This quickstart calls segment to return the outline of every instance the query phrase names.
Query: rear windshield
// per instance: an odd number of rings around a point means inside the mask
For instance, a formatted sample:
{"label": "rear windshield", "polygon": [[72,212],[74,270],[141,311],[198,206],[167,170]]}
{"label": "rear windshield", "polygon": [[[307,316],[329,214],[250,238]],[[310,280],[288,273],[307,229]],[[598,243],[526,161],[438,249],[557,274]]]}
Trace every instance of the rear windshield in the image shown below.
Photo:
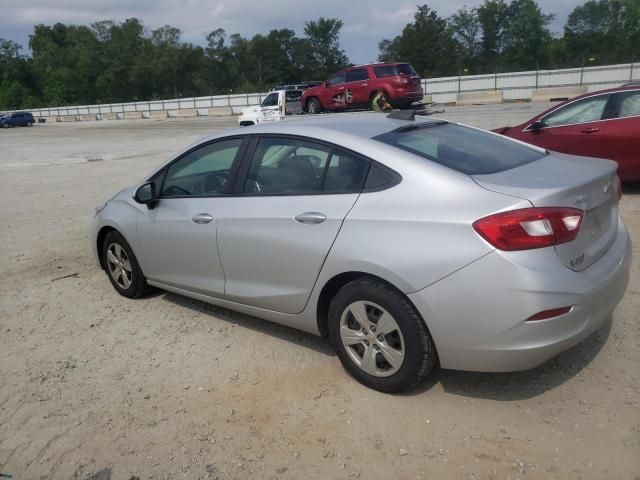
{"label": "rear windshield", "polygon": [[374,139],[401,149],[455,170],[471,175],[489,174],[511,169],[537,160],[547,155],[538,150],[522,145],[504,137],[446,122],[437,122],[402,128],[374,137]]}
{"label": "rear windshield", "polygon": [[410,64],[396,64],[398,65],[393,65],[377,66],[373,67],[374,74],[379,78],[387,77],[391,76],[408,75],[416,75],[416,72]]}

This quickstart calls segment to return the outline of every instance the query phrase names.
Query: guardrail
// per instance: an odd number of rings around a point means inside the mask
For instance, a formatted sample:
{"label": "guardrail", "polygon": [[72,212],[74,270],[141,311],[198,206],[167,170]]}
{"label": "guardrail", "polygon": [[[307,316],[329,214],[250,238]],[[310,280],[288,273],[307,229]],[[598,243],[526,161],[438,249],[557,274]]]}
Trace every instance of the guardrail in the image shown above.
{"label": "guardrail", "polygon": [[[589,91],[616,86],[634,80],[640,80],[640,66],[632,63],[615,65],[554,70],[544,70],[504,73],[498,73],[491,75],[462,75],[450,77],[423,79],[423,86],[426,96],[436,103],[456,102],[459,94],[488,91],[500,91],[504,100],[531,99],[535,90],[552,87],[586,86]],[[33,109],[31,111],[35,117],[56,117],[57,121],[64,117],[68,121],[76,120],[94,115],[96,119],[111,118],[132,118],[131,112],[140,112],[141,116],[133,115],[137,118],[156,118],[164,116],[172,117],[177,116],[216,115],[216,111],[226,114],[238,114],[246,106],[258,105],[267,93],[248,93],[134,102],[77,106],[69,106]],[[194,115],[183,115],[176,113],[190,109]]]}

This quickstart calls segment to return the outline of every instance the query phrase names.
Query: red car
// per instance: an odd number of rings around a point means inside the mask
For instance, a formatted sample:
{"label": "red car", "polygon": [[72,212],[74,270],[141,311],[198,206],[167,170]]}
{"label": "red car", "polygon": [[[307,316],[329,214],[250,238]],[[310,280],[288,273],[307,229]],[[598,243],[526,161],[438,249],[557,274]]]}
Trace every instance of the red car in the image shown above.
{"label": "red car", "polygon": [[308,113],[319,113],[324,110],[337,111],[355,108],[371,107],[373,99],[379,90],[383,91],[387,100],[391,105],[401,108],[423,99],[423,91],[421,79],[411,65],[407,63],[378,63],[347,68],[333,75],[325,82],[319,85],[308,89],[303,92],[302,103],[304,111]]}
{"label": "red car", "polygon": [[622,87],[594,92],[576,97],[553,107],[519,126],[496,128],[495,132],[550,150],[569,154],[610,159],[618,162],[618,175],[622,181],[640,181],[640,85],[629,84]]}

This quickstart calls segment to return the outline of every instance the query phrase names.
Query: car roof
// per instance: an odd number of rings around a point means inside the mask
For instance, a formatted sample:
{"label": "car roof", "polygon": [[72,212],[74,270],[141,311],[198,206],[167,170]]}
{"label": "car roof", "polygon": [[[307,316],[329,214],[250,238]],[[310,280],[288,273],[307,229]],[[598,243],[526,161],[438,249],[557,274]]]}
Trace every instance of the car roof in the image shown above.
{"label": "car roof", "polygon": [[387,115],[375,112],[353,112],[351,113],[343,113],[312,115],[294,118],[288,118],[278,122],[271,122],[235,129],[225,135],[238,134],[283,134],[307,136],[322,139],[328,134],[344,134],[369,139],[399,128],[419,124],[440,123],[444,121],[432,117],[416,116],[414,120],[403,120],[391,118]]}

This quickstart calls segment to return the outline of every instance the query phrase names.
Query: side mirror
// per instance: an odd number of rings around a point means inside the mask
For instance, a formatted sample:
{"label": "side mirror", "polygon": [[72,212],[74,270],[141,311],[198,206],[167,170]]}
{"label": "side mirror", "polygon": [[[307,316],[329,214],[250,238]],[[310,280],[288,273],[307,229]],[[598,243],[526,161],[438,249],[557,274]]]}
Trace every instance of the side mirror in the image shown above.
{"label": "side mirror", "polygon": [[546,127],[546,124],[542,121],[534,121],[528,128],[528,130],[538,133],[542,128]]}
{"label": "side mirror", "polygon": [[154,182],[147,182],[139,187],[136,191],[134,196],[134,200],[138,203],[147,205],[147,208],[152,209],[154,208],[157,202],[157,196],[156,187]]}
{"label": "side mirror", "polygon": [[329,87],[329,83],[330,82],[326,81],[324,82],[323,83],[323,84],[325,88]]}

